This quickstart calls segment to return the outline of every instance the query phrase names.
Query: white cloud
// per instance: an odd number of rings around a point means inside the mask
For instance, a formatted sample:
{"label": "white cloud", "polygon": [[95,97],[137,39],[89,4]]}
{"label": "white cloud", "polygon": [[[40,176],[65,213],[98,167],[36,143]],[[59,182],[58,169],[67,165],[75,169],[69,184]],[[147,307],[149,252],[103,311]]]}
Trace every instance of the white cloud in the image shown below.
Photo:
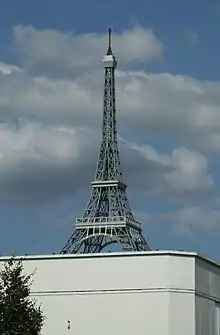
{"label": "white cloud", "polygon": [[[89,182],[93,178],[99,146],[99,134],[89,128],[54,125],[44,125],[33,121],[27,123],[21,120],[17,125],[0,124],[0,196],[2,200],[21,198],[20,201],[35,198],[37,201],[65,196],[85,187],[89,188]],[[198,153],[182,148],[175,148],[170,156],[158,153],[155,149],[149,146],[138,146],[125,141],[119,141],[123,159],[122,166],[122,171],[130,185],[135,185],[137,190],[141,190],[145,193],[172,194],[179,196],[184,193],[197,195],[208,190],[212,187],[212,179],[208,172],[207,161],[205,157]],[[136,173],[138,165],[138,174]]]}
{"label": "white cloud", "polygon": [[118,104],[120,109],[126,113],[126,118],[125,122],[134,129],[138,127],[139,132],[156,133],[175,137],[182,136],[186,142],[190,139],[194,141],[202,137],[208,140],[210,135],[220,130],[220,119],[218,111],[220,104],[219,91],[220,93],[220,83],[216,82],[202,82],[189,77],[181,76],[174,76],[168,73],[156,74],[147,74],[143,72],[131,72],[119,79],[118,90]]}
{"label": "white cloud", "polygon": [[[185,145],[192,145],[203,150],[219,150],[218,135],[220,128],[220,118],[219,114],[220,100],[220,82],[202,82],[189,77],[171,75],[166,73],[158,74],[147,74],[143,72],[133,72],[117,71],[117,115],[120,126],[130,128],[134,134],[155,134],[169,137],[180,141]],[[6,116],[27,117],[39,117],[52,122],[71,124],[88,125],[94,124],[100,126],[102,103],[103,72],[99,70],[86,73],[73,79],[64,78],[58,79],[36,76],[32,77],[23,71],[13,72],[9,75],[0,77],[0,105]]]}
{"label": "white cloud", "polygon": [[[81,35],[76,35],[72,33],[62,33],[55,30],[48,29],[38,30],[31,26],[25,26],[19,25],[14,28],[15,47],[20,52],[23,66],[35,72],[54,76],[59,75],[64,75],[68,76],[72,73],[78,73],[79,69],[91,67],[94,68],[100,65],[100,61],[102,56],[107,49],[107,34],[97,34],[93,33]],[[126,63],[147,62],[161,57],[164,49],[162,42],[158,40],[152,31],[138,26],[130,30],[119,33],[114,33],[114,49],[116,54],[122,63]]]}
{"label": "white cloud", "polygon": [[[17,49],[21,48],[21,57],[25,71],[14,72],[9,75],[0,77],[0,100],[7,109],[7,116],[11,113],[24,116],[32,115],[45,118],[52,117],[54,121],[70,122],[83,124],[92,120],[93,116],[100,117],[102,105],[103,72],[99,60],[105,51],[106,35],[97,35],[93,34],[77,35],[50,30],[38,30],[32,27],[16,26],[14,32]],[[215,140],[220,130],[220,119],[218,111],[220,104],[220,82],[200,81],[193,78],[179,75],[174,76],[168,73],[153,74],[142,71],[120,71],[120,65],[117,74],[117,93],[118,119],[120,124],[131,128],[134,133],[153,133],[162,134],[176,138],[181,137],[184,143],[191,140],[195,146],[202,142],[202,147],[209,149],[218,149],[218,140]],[[162,51],[162,45],[152,32],[139,27],[126,31],[113,37],[114,50],[117,49],[119,64],[132,61],[141,62],[160,56]],[[140,47],[133,48],[134,56],[129,48],[137,43]],[[79,65],[81,61],[87,70],[83,72]],[[37,71],[34,75],[28,72],[31,67]],[[13,65],[4,64],[4,68],[11,69]],[[72,68],[76,68],[77,73],[70,75]],[[99,67],[99,70],[95,70],[95,61]],[[49,74],[55,75],[56,70],[61,74],[56,73],[56,79]],[[94,123],[98,124],[98,118]]]}
{"label": "white cloud", "polygon": [[93,164],[92,156],[94,152],[90,146],[88,146],[89,141],[96,142],[96,137],[86,128],[79,128],[56,126],[47,126],[37,123],[27,123],[14,126],[3,124],[0,125],[0,196],[1,200],[31,201],[35,198],[35,201],[44,201],[53,198],[62,197],[73,193],[80,187],[84,186],[79,177],[80,172],[84,173],[85,180],[90,175],[91,167]]}
{"label": "white cloud", "polygon": [[208,174],[207,158],[197,152],[193,152],[185,148],[178,148],[173,150],[172,157],[172,161],[174,168],[174,170],[165,175],[165,180],[168,184],[170,188],[177,190],[191,191],[196,190],[200,190],[205,188],[209,188],[213,186],[213,181],[211,175]]}
{"label": "white cloud", "polygon": [[161,223],[171,225],[173,230],[179,235],[195,237],[198,231],[202,231],[208,233],[214,231],[218,231],[220,228],[220,209],[216,207],[200,206],[192,206],[190,207],[182,208],[176,211],[161,215],[158,215],[156,220]]}
{"label": "white cloud", "polygon": [[[16,26],[14,30],[16,49],[20,51],[21,63],[20,67],[0,62],[0,119],[3,123],[0,129],[0,184],[6,195],[8,190],[16,196],[16,188],[28,195],[42,192],[47,184],[48,197],[68,194],[83,186],[80,177],[93,176],[98,149],[97,138],[100,139],[103,88],[103,72],[99,61],[106,49],[106,36],[93,34],[77,35],[49,30],[38,30],[32,27]],[[117,107],[118,129],[127,128],[137,140],[155,133],[159,137],[169,137],[182,143],[175,144],[169,154],[161,152],[150,146],[127,143],[122,152],[123,159],[122,166],[126,166],[127,182],[134,187],[134,177],[140,189],[172,195],[188,194],[205,192],[213,187],[213,179],[208,169],[208,160],[199,150],[220,150],[218,142],[220,127],[219,107],[220,103],[220,83],[199,81],[193,78],[179,75],[175,76],[168,73],[153,74],[143,71],[117,70]],[[137,27],[128,31],[114,35],[113,42],[120,63],[130,63],[129,67],[160,57],[164,46],[151,31]],[[24,120],[15,128],[11,125],[18,119]],[[140,173],[136,174],[137,161]],[[39,179],[45,181],[40,187]],[[55,178],[61,182],[54,183]],[[98,63],[101,69],[96,69]]]}
{"label": "white cloud", "polygon": [[8,75],[12,73],[14,71],[20,71],[22,70],[18,67],[10,64],[3,63],[5,62],[0,61],[0,73],[4,75]]}
{"label": "white cloud", "polygon": [[153,189],[162,192],[168,192],[180,194],[187,192],[200,192],[212,188],[213,184],[213,180],[208,171],[208,163],[206,157],[197,152],[181,147],[173,149],[171,155],[163,154],[158,153],[155,149],[148,145],[137,146],[139,145],[126,142],[129,147],[134,150],[139,152],[143,156],[145,157],[148,162],[153,162],[160,166],[159,173],[159,178],[154,179]]}

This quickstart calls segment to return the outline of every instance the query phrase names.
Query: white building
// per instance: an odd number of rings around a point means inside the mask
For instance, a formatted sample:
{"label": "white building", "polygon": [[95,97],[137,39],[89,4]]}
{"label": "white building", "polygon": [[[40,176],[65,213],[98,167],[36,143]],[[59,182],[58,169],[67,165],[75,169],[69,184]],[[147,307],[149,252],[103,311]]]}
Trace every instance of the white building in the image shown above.
{"label": "white building", "polygon": [[[67,334],[84,335],[92,334],[97,335],[127,335],[132,334],[147,335],[220,335],[219,315],[220,293],[220,265],[201,257],[195,253],[162,251],[152,252],[67,255],[31,256],[25,257],[23,262],[25,270],[29,273],[36,269],[32,289],[32,293],[42,305],[47,318],[45,324],[42,335],[63,335]],[[7,258],[3,257],[0,261],[0,267]]]}

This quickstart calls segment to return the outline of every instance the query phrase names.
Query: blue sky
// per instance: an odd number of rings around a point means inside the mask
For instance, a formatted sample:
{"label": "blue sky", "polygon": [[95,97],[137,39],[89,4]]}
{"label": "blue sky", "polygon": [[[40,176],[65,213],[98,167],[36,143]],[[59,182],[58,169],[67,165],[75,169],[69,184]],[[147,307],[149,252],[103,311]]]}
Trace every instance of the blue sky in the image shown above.
{"label": "blue sky", "polygon": [[120,146],[123,176],[128,186],[128,194],[131,206],[136,216],[142,220],[145,234],[151,247],[155,249],[180,249],[196,251],[218,260],[218,242],[220,231],[219,168],[220,94],[219,49],[220,6],[218,1],[203,0],[183,1],[177,0],[121,1],[83,0],[79,2],[70,0],[6,1],[2,0],[0,14],[0,183],[1,217],[0,254],[30,254],[59,252],[71,233],[76,216],[82,215],[90,194],[89,182],[93,179],[99,147],[102,105],[103,72],[100,60],[105,52],[107,27],[111,26],[113,30],[113,48],[118,59],[117,84],[118,129],[121,137]]}

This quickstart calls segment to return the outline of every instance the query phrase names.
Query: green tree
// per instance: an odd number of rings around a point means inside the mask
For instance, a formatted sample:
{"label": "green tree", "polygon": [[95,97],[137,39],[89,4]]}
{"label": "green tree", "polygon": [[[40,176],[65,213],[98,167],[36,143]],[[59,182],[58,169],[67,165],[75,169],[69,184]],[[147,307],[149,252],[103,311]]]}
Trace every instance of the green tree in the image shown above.
{"label": "green tree", "polygon": [[33,274],[27,275],[23,274],[23,265],[21,260],[15,260],[13,256],[9,261],[7,261],[0,273],[0,335],[39,335],[41,331],[44,321],[44,316],[40,306],[37,306],[35,301],[30,296],[30,288],[32,283],[31,279]]}

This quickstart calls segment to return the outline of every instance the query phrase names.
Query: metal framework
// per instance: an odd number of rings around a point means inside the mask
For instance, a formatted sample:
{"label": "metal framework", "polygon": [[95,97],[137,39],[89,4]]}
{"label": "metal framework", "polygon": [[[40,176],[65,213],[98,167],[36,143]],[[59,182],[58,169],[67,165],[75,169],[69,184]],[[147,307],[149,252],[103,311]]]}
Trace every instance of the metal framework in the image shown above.
{"label": "metal framework", "polygon": [[103,112],[103,134],[99,156],[96,170],[95,179],[91,184],[92,188],[91,196],[83,216],[84,217],[76,219],[75,230],[60,253],[99,253],[108,245],[114,243],[118,243],[122,251],[142,251],[150,249],[142,233],[141,224],[134,219],[126,194],[126,184],[123,182],[120,167],[120,160],[117,140],[116,121],[115,84],[115,70],[117,63],[111,47],[111,31],[109,28],[109,43],[107,53],[104,57],[103,61],[105,70],[104,97]]}

